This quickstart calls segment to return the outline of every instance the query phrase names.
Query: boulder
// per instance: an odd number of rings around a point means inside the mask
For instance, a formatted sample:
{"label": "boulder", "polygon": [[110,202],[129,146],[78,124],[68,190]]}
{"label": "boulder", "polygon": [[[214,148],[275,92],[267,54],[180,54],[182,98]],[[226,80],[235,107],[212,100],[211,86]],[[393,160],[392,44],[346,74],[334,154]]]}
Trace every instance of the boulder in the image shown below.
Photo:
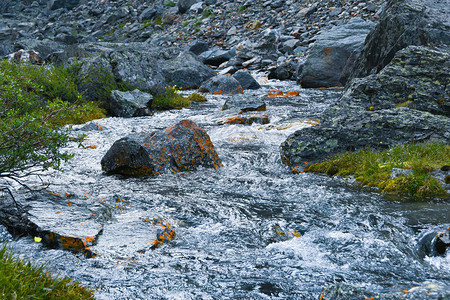
{"label": "boulder", "polygon": [[447,228],[447,230],[440,232],[436,235],[436,239],[434,243],[434,250],[436,254],[441,255],[445,255],[448,248],[450,248],[450,228]]}
{"label": "boulder", "polygon": [[208,80],[202,84],[199,90],[202,92],[208,92],[214,94],[243,94],[243,88],[237,80],[231,76],[225,75],[219,75],[214,77],[213,77]]}
{"label": "boulder", "polygon": [[[347,85],[342,97],[323,113],[319,125],[298,131],[288,137],[281,147],[282,161],[295,170],[305,161],[315,162],[326,159],[331,155],[349,150],[357,150],[365,147],[374,148],[386,148],[395,144],[426,141],[441,141],[446,143],[450,141],[449,98],[449,61],[448,30],[445,34],[441,28],[448,26],[448,21],[441,12],[450,9],[437,0],[425,0],[426,5],[412,0],[394,0],[389,2],[384,13],[384,25],[375,27],[368,36],[361,55],[364,59],[355,65],[353,74],[364,76],[370,73],[377,73],[364,78],[353,78]],[[436,47],[407,45],[416,41],[415,37],[411,40],[408,36],[417,32],[423,33],[424,40],[437,42]],[[412,24],[420,23],[431,13],[436,13],[436,17],[443,22],[432,22],[422,28]],[[433,5],[443,11],[427,8]],[[378,58],[380,64],[372,65]],[[434,37],[432,33],[441,34]],[[377,34],[379,39],[374,43]]]}
{"label": "boulder", "polygon": [[184,14],[191,6],[197,2],[197,0],[179,0],[178,3],[178,9],[179,13]]}
{"label": "boulder", "polygon": [[248,70],[239,70],[233,74],[233,78],[235,78],[241,85],[244,90],[249,89],[257,89],[261,88],[260,84],[255,80]]}
{"label": "boulder", "polygon": [[199,88],[203,82],[215,76],[215,72],[210,68],[202,63],[197,56],[190,52],[182,52],[175,58],[167,62],[162,68],[162,73],[168,85],[172,86],[176,85],[179,88],[184,89],[191,88],[189,89]]}
{"label": "boulder", "polygon": [[197,55],[199,55],[204,52],[208,51],[209,47],[208,43],[203,41],[197,40],[195,40],[188,45],[188,50],[192,52]]}
{"label": "boulder", "polygon": [[266,111],[266,104],[261,97],[259,97],[248,95],[234,95],[226,100],[221,110],[233,110],[237,111],[241,113],[252,111]]}
{"label": "boulder", "polygon": [[327,31],[320,33],[317,37],[316,41],[311,48],[308,56],[303,66],[301,74],[297,80],[304,88],[312,88],[338,86],[345,85],[356,59],[363,47],[365,38],[375,24],[371,22],[366,22],[358,18],[351,20],[348,24],[336,26]]}
{"label": "boulder", "polygon": [[234,48],[230,50],[215,49],[209,50],[204,52],[199,55],[203,60],[205,64],[214,66],[218,66],[225,62],[230,60],[230,59],[236,55],[236,51]]}
{"label": "boulder", "polygon": [[73,9],[75,7],[80,4],[80,0],[52,0],[48,1],[48,7],[50,10],[54,10],[62,8],[65,8],[69,10]]}
{"label": "boulder", "polygon": [[450,51],[441,50],[443,51],[434,50],[421,46],[408,46],[399,52],[383,70],[377,74],[371,75],[361,79],[357,78],[351,82],[340,102],[342,104],[351,105],[356,104],[367,109],[374,110],[388,109],[398,107],[407,107],[450,117],[450,90],[449,86],[450,80]]}
{"label": "boulder", "polygon": [[109,104],[110,110],[113,116],[122,117],[127,117],[150,116],[150,110],[153,99],[153,96],[147,93],[135,89],[135,90],[126,92],[122,92],[118,90],[113,90],[111,93],[111,100]]}
{"label": "boulder", "polygon": [[292,78],[294,76],[296,68],[295,67],[291,61],[280,64],[279,66],[269,69],[268,78],[269,79],[287,80]]}
{"label": "boulder", "polygon": [[207,133],[190,120],[184,120],[173,126],[157,132],[149,133],[132,134],[115,142],[107,152],[101,161],[102,168],[105,172],[110,173],[138,176],[144,175],[151,176],[156,176],[170,171],[175,173],[179,172],[195,170],[200,166],[218,168],[223,165]]}
{"label": "boulder", "polygon": [[351,78],[361,77],[380,72],[394,57],[398,51],[410,45],[434,47],[438,45],[450,45],[450,6],[447,1],[431,0],[418,1],[412,0],[389,0],[377,24],[367,37],[366,41],[359,57],[351,74]]}

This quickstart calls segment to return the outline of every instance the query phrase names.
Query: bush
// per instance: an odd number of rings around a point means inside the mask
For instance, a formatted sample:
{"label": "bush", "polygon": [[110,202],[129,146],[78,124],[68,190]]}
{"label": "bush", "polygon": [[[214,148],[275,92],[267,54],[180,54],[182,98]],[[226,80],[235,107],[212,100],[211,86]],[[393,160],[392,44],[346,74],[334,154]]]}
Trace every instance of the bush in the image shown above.
{"label": "bush", "polygon": [[68,140],[67,130],[62,128],[63,124],[84,122],[94,117],[103,117],[104,113],[93,104],[85,103],[83,97],[78,91],[70,69],[56,68],[48,68],[20,63],[16,64],[1,60],[0,65],[0,177],[7,177],[15,179],[40,172],[49,168],[60,169],[61,162],[68,160],[71,156],[58,150],[67,144]]}
{"label": "bush", "polygon": [[29,262],[22,260],[13,258],[11,253],[5,245],[0,250],[0,295],[2,295],[2,299],[94,299],[92,291],[79,285],[78,283],[74,283],[71,279],[65,278],[56,278],[46,271],[45,265],[39,266],[34,266]]}
{"label": "bush", "polygon": [[175,86],[171,87],[166,87],[164,93],[160,95],[155,96],[152,103],[152,108],[158,110],[176,109],[180,109],[184,107],[189,107],[191,102],[190,100],[186,98],[179,94]]}
{"label": "bush", "polygon": [[205,102],[207,101],[206,97],[197,93],[191,93],[193,94],[189,95],[187,99],[190,101],[197,102]]}

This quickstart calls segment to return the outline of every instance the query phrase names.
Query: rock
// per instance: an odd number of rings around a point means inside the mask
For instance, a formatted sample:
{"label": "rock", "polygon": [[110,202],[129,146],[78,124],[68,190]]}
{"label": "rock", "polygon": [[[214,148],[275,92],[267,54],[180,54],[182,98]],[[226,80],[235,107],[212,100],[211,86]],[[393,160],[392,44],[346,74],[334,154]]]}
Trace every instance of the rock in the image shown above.
{"label": "rock", "polygon": [[208,51],[209,47],[208,43],[205,42],[200,40],[195,40],[188,45],[188,50],[192,52],[197,55],[199,55],[204,52]]}
{"label": "rock", "polygon": [[222,110],[235,110],[241,113],[252,111],[266,111],[266,104],[261,97],[252,96],[246,95],[236,95],[227,99],[222,108]]}
{"label": "rock", "polygon": [[22,49],[18,51],[16,51],[16,52],[9,55],[8,55],[10,63],[11,62],[21,62],[34,64],[38,64],[42,62],[41,57],[40,59],[39,53],[32,50],[26,51]]}
{"label": "rock", "polygon": [[245,114],[241,114],[226,118],[226,119],[218,121],[217,124],[219,125],[223,125],[227,124],[232,125],[234,124],[251,125],[254,123],[259,124],[267,124],[270,122],[269,117],[267,113],[243,113]]}
{"label": "rock", "polygon": [[339,86],[344,86],[355,62],[362,48],[367,35],[375,24],[371,22],[366,22],[358,18],[354,18],[347,24],[334,27],[328,31],[323,32],[319,34],[309,53],[298,80],[302,87],[311,88]]}
{"label": "rock", "polygon": [[294,76],[295,72],[295,66],[290,62],[286,62],[274,68],[269,69],[268,78],[269,79],[273,79],[286,80],[290,79]]}
{"label": "rock", "polygon": [[239,70],[233,74],[233,78],[235,78],[241,85],[244,90],[249,89],[257,89],[261,88],[260,84],[256,81],[250,73],[249,71],[245,70]]}
{"label": "rock", "polygon": [[48,3],[48,7],[50,10],[54,10],[62,8],[66,8],[66,9],[70,10],[77,6],[80,2],[80,0],[49,0]]}
{"label": "rock", "polygon": [[191,6],[197,2],[197,0],[179,0],[178,3],[178,11],[182,14],[184,14]]}
{"label": "rock", "polygon": [[62,249],[71,251],[84,253],[89,258],[97,255],[88,248],[96,243],[98,237],[102,231],[102,226],[99,221],[109,209],[105,207],[104,200],[102,204],[96,200],[80,199],[68,194],[62,195],[58,193],[43,190],[38,192],[34,191],[33,195],[16,195],[16,199],[12,198],[12,194],[8,194],[7,197],[0,202],[0,214],[2,214],[1,223],[15,236],[28,234],[29,235],[41,238],[43,244],[50,248]]}
{"label": "rock", "polygon": [[350,149],[357,150],[367,147],[378,149],[385,149],[389,146],[414,141],[434,140],[441,141],[450,141],[450,121],[447,117],[405,108],[398,108],[377,111],[353,110],[346,105],[326,112],[318,126],[311,127],[300,130],[289,136],[281,146],[281,154],[283,162],[294,168],[301,165],[304,161],[316,162],[323,160],[334,154],[346,151]]}
{"label": "rock", "polygon": [[201,53],[199,57],[203,58],[205,64],[211,65],[214,66],[218,66],[225,62],[229,60],[236,55],[236,53],[235,49],[228,50],[214,49]]}
{"label": "rock", "polygon": [[435,0],[416,1],[412,0],[404,0],[402,1],[389,1],[380,17],[379,22],[368,36],[365,44],[360,56],[357,61],[351,75],[351,78],[361,77],[380,72],[394,57],[398,51],[410,45],[437,46],[450,44],[450,25],[448,16],[450,15],[450,5],[446,2]]}
{"label": "rock", "polygon": [[243,88],[237,80],[231,76],[225,75],[219,75],[214,77],[213,77],[202,84],[199,90],[202,92],[208,92],[212,94],[243,94]]}
{"label": "rock", "polygon": [[157,132],[134,134],[116,141],[101,160],[102,170],[108,173],[120,174],[136,176],[144,175],[151,176],[156,176],[169,171],[176,173],[179,172],[195,170],[198,166],[219,168],[222,164],[207,133],[190,120],[184,120],[173,126]]}
{"label": "rock", "polygon": [[215,72],[210,68],[202,63],[198,58],[198,57],[190,52],[182,52],[175,58],[168,61],[162,68],[162,74],[169,86],[174,86],[175,84],[178,88],[185,89],[190,89],[199,88],[203,82],[215,76]]}
{"label": "rock", "polygon": [[153,99],[153,96],[147,93],[135,89],[135,90],[127,92],[122,92],[114,89],[111,93],[110,110],[113,116],[122,117],[129,117],[150,116],[150,110]]}
{"label": "rock", "polygon": [[450,248],[450,228],[447,228],[447,230],[440,232],[436,235],[436,239],[434,243],[434,249],[437,255],[445,255],[448,248]]}
{"label": "rock", "polygon": [[421,46],[409,46],[398,52],[388,65],[379,73],[360,79],[356,79],[351,83],[340,101],[349,105],[356,103],[361,106],[372,110],[387,109],[397,107],[408,107],[419,110],[450,117],[450,98],[449,93],[450,63],[450,52],[434,50]]}
{"label": "rock", "polygon": [[400,177],[408,176],[413,174],[413,170],[409,169],[393,168],[391,173],[389,177],[390,179],[394,179]]}

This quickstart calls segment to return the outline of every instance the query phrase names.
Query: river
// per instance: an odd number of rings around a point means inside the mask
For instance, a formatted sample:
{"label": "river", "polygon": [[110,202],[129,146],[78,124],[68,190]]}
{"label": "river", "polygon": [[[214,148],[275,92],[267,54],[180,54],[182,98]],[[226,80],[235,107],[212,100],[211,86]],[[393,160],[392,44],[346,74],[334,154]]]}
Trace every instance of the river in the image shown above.
{"label": "river", "polygon": [[[271,119],[269,125],[216,125],[230,113],[220,110],[227,96],[209,95],[206,103],[193,103],[189,109],[156,112],[153,116],[129,119],[109,118],[95,121],[105,129],[98,131],[89,131],[83,144],[94,147],[83,149],[72,143],[65,149],[75,155],[64,167],[64,173],[50,172],[42,178],[50,183],[50,190],[102,198],[115,195],[126,202],[122,209],[115,211],[112,219],[103,225],[103,234],[91,249],[99,256],[88,259],[82,255],[60,250],[49,250],[28,236],[9,243],[21,257],[48,263],[50,268],[96,290],[96,299],[318,299],[323,287],[342,281],[376,291],[391,292],[409,288],[425,281],[433,281],[450,285],[450,255],[439,257],[424,257],[418,249],[419,240],[427,234],[450,227],[450,212],[448,203],[437,200],[424,202],[396,201],[385,198],[375,190],[358,188],[350,181],[313,174],[294,174],[280,161],[279,146],[291,132],[315,124],[321,112],[339,97],[340,90],[303,90],[292,82],[264,81],[264,87],[254,94],[263,95],[274,89],[285,91],[300,90],[300,98],[271,98],[267,103],[267,111]],[[158,130],[170,126],[183,119],[190,119],[207,131],[223,163],[219,170],[202,168],[197,171],[151,177],[128,178],[103,174],[99,161],[115,140],[134,132]],[[172,223],[176,236],[174,240],[154,250],[150,250],[143,219],[160,218]],[[82,133],[76,125],[73,134]]]}

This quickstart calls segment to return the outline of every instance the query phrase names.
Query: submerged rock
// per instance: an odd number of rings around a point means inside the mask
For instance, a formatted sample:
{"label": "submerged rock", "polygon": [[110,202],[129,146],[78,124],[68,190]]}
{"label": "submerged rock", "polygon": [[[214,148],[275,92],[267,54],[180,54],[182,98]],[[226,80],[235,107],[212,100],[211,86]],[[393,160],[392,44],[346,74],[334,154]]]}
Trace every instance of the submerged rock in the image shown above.
{"label": "submerged rock", "polygon": [[193,121],[184,120],[173,126],[157,132],[134,134],[116,141],[101,160],[102,169],[106,172],[111,173],[137,176],[141,175],[156,176],[169,171],[176,173],[178,172],[194,170],[201,166],[218,168],[222,166],[221,161],[207,133],[196,125]]}
{"label": "submerged rock", "polygon": [[243,113],[245,114],[241,114],[226,118],[226,119],[218,121],[217,124],[219,125],[223,125],[227,124],[231,125],[233,124],[252,125],[253,123],[260,124],[268,124],[270,121],[269,117],[267,113]]}

